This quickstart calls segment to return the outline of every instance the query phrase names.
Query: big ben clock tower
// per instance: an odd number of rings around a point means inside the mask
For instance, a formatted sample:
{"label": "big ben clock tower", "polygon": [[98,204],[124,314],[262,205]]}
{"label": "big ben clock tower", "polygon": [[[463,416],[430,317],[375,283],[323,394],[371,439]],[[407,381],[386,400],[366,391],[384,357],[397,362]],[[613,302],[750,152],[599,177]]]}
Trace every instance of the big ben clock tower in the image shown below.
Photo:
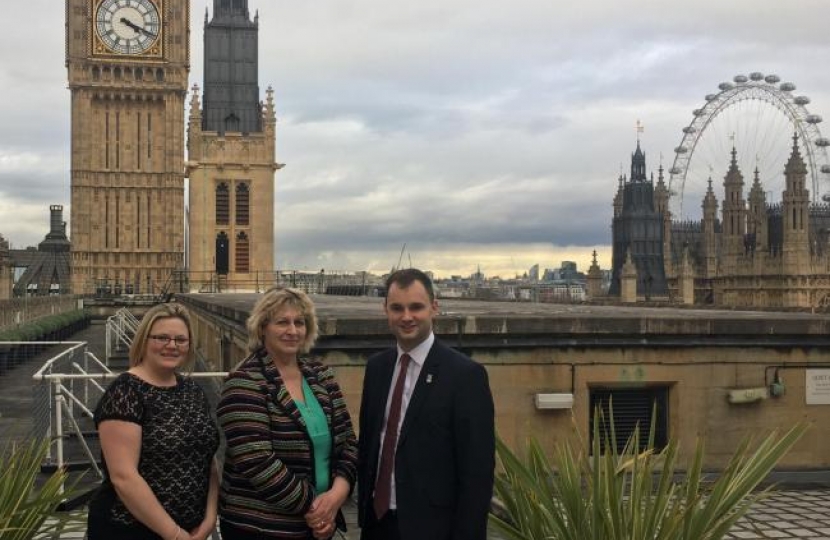
{"label": "big ben clock tower", "polygon": [[184,106],[189,68],[189,0],[66,0],[67,31],[66,40],[68,79],[71,95],[71,201],[72,291],[78,295],[102,289],[131,293],[157,293],[174,271],[183,267],[184,237]]}

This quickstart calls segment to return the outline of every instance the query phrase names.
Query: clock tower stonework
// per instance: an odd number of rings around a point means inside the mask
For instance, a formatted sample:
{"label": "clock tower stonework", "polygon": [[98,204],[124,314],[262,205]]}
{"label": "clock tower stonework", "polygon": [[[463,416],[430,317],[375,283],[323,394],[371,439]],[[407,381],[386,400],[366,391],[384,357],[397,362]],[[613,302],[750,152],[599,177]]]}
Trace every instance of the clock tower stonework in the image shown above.
{"label": "clock tower stonework", "polygon": [[71,101],[71,202],[72,292],[79,295],[104,290],[127,293],[158,293],[184,262],[184,111],[189,69],[189,0],[66,0],[66,60]]}

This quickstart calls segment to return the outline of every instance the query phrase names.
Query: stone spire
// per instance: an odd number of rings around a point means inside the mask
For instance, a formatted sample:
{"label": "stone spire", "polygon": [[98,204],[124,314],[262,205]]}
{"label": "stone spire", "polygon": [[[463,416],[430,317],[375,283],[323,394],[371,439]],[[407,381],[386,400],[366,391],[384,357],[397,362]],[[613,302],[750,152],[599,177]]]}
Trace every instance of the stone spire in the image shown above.
{"label": "stone spire", "polygon": [[722,209],[724,248],[726,253],[734,255],[744,252],[744,235],[746,231],[746,205],[743,193],[744,181],[737,162],[737,151],[733,145],[729,169],[724,178],[724,200]]}
{"label": "stone spire", "polygon": [[711,176],[708,180],[708,188],[702,204],[703,214],[702,231],[703,229],[704,273],[704,278],[710,278],[715,277],[717,270],[718,250],[717,233],[717,218],[718,202],[714,194]]}
{"label": "stone spire", "polygon": [[647,181],[645,153],[641,149],[639,139],[638,139],[635,153],[632,154],[631,169],[631,182],[643,182]]}
{"label": "stone spire", "polygon": [[598,263],[596,250],[594,250],[592,256],[592,263],[589,268],[586,282],[588,299],[594,299],[600,297],[602,294],[602,273]]}
{"label": "stone spire", "polygon": [[782,250],[784,257],[784,271],[792,275],[800,275],[808,272],[810,250],[809,239],[809,191],[806,187],[807,177],[807,168],[798,148],[798,133],[793,135],[793,145],[790,157],[785,167],[785,189],[782,195],[783,217],[783,241]]}
{"label": "stone spire", "polygon": [[197,83],[192,86],[191,92],[190,109],[189,118],[191,122],[195,120],[201,120],[202,114],[201,112],[200,95],[199,96],[200,89]]}
{"label": "stone spire", "polygon": [[227,132],[253,133],[262,131],[262,113],[260,104],[258,78],[258,23],[250,20],[247,0],[214,0],[213,20],[205,23],[204,36],[204,82],[202,114],[203,130],[223,134]]}

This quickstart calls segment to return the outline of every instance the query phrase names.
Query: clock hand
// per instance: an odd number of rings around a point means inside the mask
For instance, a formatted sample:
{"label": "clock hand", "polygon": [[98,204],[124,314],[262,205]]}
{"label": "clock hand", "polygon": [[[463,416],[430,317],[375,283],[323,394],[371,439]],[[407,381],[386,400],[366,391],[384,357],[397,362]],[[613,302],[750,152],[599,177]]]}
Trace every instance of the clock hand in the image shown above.
{"label": "clock hand", "polygon": [[138,33],[143,29],[125,17],[122,17],[120,20],[121,23],[129,27],[135,31],[137,33]]}
{"label": "clock hand", "polygon": [[153,38],[157,37],[157,35],[134,23],[125,17],[120,18],[120,23],[124,24],[132,29],[137,33],[142,33],[148,36]]}

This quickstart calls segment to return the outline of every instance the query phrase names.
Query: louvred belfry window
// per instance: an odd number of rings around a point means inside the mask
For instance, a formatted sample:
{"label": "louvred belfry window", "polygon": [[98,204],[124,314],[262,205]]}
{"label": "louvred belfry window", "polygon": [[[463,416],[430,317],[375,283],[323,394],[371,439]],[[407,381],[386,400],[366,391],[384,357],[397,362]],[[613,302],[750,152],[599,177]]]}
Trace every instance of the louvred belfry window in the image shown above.
{"label": "louvred belfry window", "polygon": [[248,184],[244,183],[241,183],[236,186],[236,225],[246,226],[249,225],[249,209],[250,197]]}
{"label": "louvred belfry window", "polygon": [[229,191],[227,183],[220,183],[216,189],[216,225],[229,225],[230,206]]}
{"label": "louvred belfry window", "polygon": [[243,231],[236,236],[235,257],[235,269],[236,273],[249,273],[250,269],[250,260],[249,256],[250,252],[249,241],[247,236]]}

